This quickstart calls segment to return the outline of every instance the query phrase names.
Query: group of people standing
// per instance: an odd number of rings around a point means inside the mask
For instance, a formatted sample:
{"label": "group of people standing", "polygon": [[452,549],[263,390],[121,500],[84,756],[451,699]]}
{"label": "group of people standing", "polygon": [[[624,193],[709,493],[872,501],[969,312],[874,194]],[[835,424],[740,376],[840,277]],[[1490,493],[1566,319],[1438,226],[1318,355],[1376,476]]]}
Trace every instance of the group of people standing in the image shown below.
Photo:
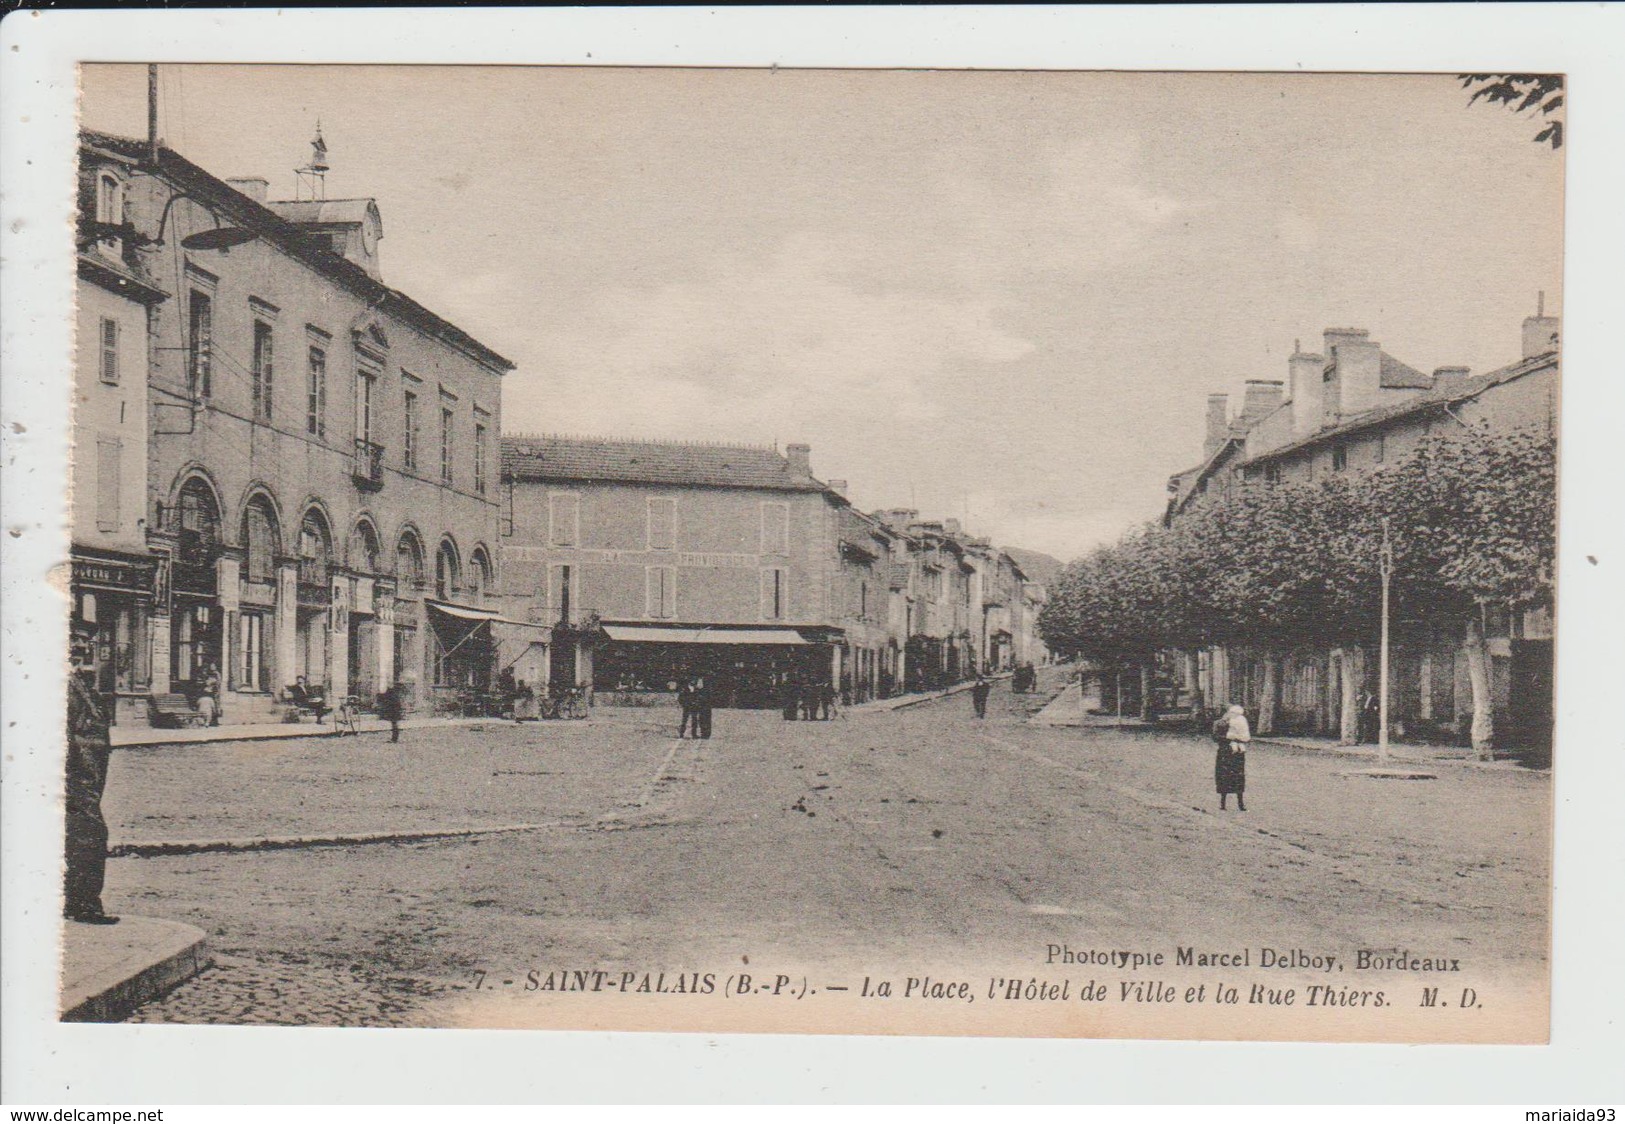
{"label": "group of people standing", "polygon": [[689,736],[706,739],[711,737],[714,706],[711,683],[703,673],[684,677],[678,682],[677,695],[682,714],[678,735],[680,739]]}
{"label": "group of people standing", "polygon": [[826,721],[838,714],[836,688],[829,682],[804,682],[791,679],[785,683],[782,711],[785,720]]}

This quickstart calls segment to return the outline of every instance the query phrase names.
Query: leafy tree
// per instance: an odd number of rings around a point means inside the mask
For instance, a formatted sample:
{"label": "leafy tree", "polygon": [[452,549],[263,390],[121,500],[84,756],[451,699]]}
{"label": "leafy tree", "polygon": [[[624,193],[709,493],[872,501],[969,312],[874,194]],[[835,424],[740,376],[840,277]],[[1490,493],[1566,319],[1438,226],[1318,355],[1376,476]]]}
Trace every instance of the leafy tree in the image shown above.
{"label": "leafy tree", "polygon": [[1536,143],[1549,143],[1554,150],[1563,146],[1564,124],[1561,118],[1551,120],[1551,115],[1564,105],[1564,78],[1560,75],[1518,74],[1464,74],[1457,77],[1463,87],[1472,91],[1468,105],[1483,99],[1491,104],[1500,103],[1519,113],[1537,110],[1544,123],[1534,138]]}

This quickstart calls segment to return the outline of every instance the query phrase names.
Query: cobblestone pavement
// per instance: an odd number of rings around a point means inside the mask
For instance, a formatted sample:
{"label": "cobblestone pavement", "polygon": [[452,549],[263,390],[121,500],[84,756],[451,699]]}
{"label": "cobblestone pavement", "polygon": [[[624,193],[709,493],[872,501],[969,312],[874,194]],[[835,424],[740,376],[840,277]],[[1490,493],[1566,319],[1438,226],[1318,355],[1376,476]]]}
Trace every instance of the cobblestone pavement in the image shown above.
{"label": "cobblestone pavement", "polygon": [[[1044,696],[1013,696],[1001,685],[983,722],[961,696],[893,713],[822,723],[784,723],[773,714],[720,711],[713,740],[676,742],[657,712],[595,723],[538,745],[531,730],[500,726],[415,745],[404,771],[385,747],[350,750],[325,785],[320,754],[287,758],[293,778],[251,753],[191,758],[206,746],[114,773],[142,786],[120,794],[124,825],[287,835],[283,816],[350,829],[415,818],[447,825],[475,816],[551,823],[546,829],[466,840],[120,859],[109,864],[109,907],[199,924],[229,963],[139,1014],[164,1020],[372,1025],[638,1025],[623,1008],[542,1006],[520,994],[529,971],[594,968],[680,971],[778,968],[915,971],[970,962],[1040,973],[1047,944],[1173,949],[1173,942],[1335,950],[1397,946],[1461,958],[1482,978],[1543,987],[1547,948],[1550,777],[1441,767],[1437,781],[1374,781],[1348,759],[1262,746],[1250,754],[1248,812],[1216,811],[1210,742],[1158,732],[1041,729],[1024,723]],[[227,808],[192,799],[196,787]]]}

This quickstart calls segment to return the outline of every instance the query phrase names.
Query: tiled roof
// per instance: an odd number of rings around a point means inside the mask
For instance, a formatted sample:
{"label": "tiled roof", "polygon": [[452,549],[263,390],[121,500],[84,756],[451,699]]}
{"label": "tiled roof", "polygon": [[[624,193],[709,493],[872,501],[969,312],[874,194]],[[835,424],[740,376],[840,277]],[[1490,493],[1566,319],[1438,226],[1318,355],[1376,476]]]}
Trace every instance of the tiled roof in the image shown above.
{"label": "tiled roof", "polygon": [[1296,441],[1257,453],[1240,462],[1244,466],[1258,463],[1295,452],[1303,448],[1340,437],[1349,433],[1378,426],[1430,409],[1470,399],[1488,389],[1549,367],[1556,368],[1559,362],[1557,353],[1552,352],[1522,360],[1482,375],[1439,383],[1416,395],[1353,417],[1337,425]]}
{"label": "tiled roof", "polygon": [[[370,276],[362,267],[337,254],[313,245],[306,230],[170,149],[159,148],[159,170],[169,181],[203,203],[214,205],[288,254],[336,283],[347,287],[387,312],[401,318],[499,372],[513,370],[514,363],[406,295]],[[138,163],[148,159],[145,141],[83,128],[80,134],[81,143]]]}
{"label": "tiled roof", "polygon": [[824,492],[827,485],[811,477],[793,475],[788,460],[771,447],[554,436],[515,436],[502,439],[502,469],[504,478],[520,482],[560,480],[596,481],[763,489],[804,492]]}
{"label": "tiled roof", "polygon": [[1385,352],[1380,352],[1380,384],[1382,388],[1399,389],[1430,389],[1434,383],[1432,377],[1402,362]]}

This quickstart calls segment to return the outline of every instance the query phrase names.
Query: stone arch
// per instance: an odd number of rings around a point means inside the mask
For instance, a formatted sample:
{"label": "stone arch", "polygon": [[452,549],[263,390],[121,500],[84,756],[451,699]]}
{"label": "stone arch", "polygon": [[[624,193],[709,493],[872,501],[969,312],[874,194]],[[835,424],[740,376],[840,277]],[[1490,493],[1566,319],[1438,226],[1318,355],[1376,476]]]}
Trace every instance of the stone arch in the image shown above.
{"label": "stone arch", "polygon": [[469,578],[465,584],[477,595],[487,595],[492,592],[496,581],[496,575],[490,552],[483,543],[476,543],[470,553],[468,569]]}
{"label": "stone arch", "polygon": [[382,572],[383,559],[381,541],[375,524],[370,515],[364,512],[358,516],[352,526],[346,546],[346,562],[351,569],[360,573],[373,574]]}
{"label": "stone arch", "polygon": [[462,585],[462,557],[455,540],[450,534],[445,534],[441,538],[436,550],[434,565],[434,578],[436,597],[442,600],[450,600]]}
{"label": "stone arch", "polygon": [[394,564],[396,577],[403,587],[414,589],[422,587],[426,573],[426,553],[422,534],[414,524],[409,521],[403,524],[395,540],[395,553]]}

